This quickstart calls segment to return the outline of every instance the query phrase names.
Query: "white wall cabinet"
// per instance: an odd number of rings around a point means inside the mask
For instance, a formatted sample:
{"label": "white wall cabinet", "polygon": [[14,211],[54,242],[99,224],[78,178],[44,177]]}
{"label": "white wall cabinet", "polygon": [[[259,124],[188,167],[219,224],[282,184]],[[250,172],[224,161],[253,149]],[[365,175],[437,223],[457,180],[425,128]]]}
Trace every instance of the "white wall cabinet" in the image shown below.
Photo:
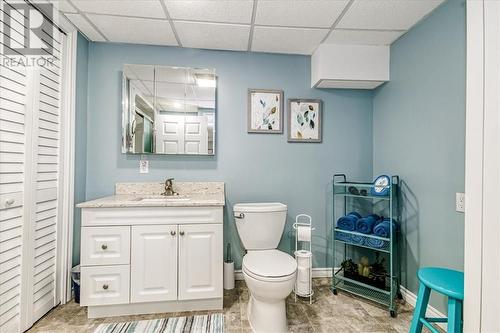
{"label": "white wall cabinet", "polygon": [[[213,208],[187,207],[167,207],[163,208],[84,208],[82,212],[81,305],[88,306],[89,317],[97,317],[146,313],[222,309],[223,287],[223,240],[222,207]],[[135,217],[129,221],[122,219],[125,209],[126,215]],[[121,225],[125,220],[129,225]]]}
{"label": "white wall cabinet", "polygon": [[390,47],[382,45],[353,45],[331,44],[321,44],[311,57],[311,87],[316,88],[364,89],[374,89],[385,82],[390,81]]}

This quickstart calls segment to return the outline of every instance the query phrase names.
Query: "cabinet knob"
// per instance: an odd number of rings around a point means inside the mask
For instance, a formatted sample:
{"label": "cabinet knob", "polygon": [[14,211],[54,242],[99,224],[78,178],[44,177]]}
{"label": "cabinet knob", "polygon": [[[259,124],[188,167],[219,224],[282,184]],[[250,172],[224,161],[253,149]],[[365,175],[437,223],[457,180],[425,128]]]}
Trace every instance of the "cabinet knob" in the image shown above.
{"label": "cabinet knob", "polygon": [[105,244],[102,244],[101,248],[103,249],[101,250],[105,250],[109,247]]}
{"label": "cabinet knob", "polygon": [[170,233],[173,237],[174,236],[176,235],[176,232],[172,230]]}
{"label": "cabinet knob", "polygon": [[101,287],[105,290],[107,290],[109,288],[108,284],[105,284]]}
{"label": "cabinet knob", "polygon": [[184,231],[180,231],[179,234],[182,236],[184,236],[185,232],[184,234]]}
{"label": "cabinet knob", "polygon": [[13,205],[15,202],[15,200],[11,198],[9,200],[8,198],[5,202],[6,205],[9,206]]}

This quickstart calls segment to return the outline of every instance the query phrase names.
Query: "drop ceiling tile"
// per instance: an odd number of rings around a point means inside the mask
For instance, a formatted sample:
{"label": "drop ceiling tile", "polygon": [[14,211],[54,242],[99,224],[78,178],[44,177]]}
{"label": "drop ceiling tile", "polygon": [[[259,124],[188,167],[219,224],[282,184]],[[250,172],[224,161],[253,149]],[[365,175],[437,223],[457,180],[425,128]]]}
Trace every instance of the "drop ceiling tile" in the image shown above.
{"label": "drop ceiling tile", "polygon": [[65,16],[84,34],[92,41],[96,41],[101,42],[105,41],[105,38],[80,14],[76,14],[66,13]]}
{"label": "drop ceiling tile", "polygon": [[378,0],[374,1],[356,0],[338,24],[336,28],[351,29],[376,29],[399,30],[407,30],[442,3],[445,0]]}
{"label": "drop ceiling tile", "polygon": [[250,30],[250,25],[221,24],[215,23],[206,23],[183,21],[174,21],[174,25],[181,43],[185,47],[211,49],[219,49],[243,51],[247,49]]}
{"label": "drop ceiling tile", "polygon": [[272,27],[266,27],[256,26],[254,29],[252,45],[251,50],[255,51],[277,53],[310,54],[315,50],[323,38],[325,37],[329,30],[327,29],[314,29],[294,28]]}
{"label": "drop ceiling tile", "polygon": [[73,4],[83,12],[92,13],[125,16],[143,17],[150,18],[167,18],[162,7],[160,0],[122,0],[118,1],[106,0],[107,1],[99,0],[73,0]]}
{"label": "drop ceiling tile", "polygon": [[335,44],[350,44],[373,45],[389,45],[407,31],[389,31],[367,30],[349,30],[335,29],[325,41],[324,43]]}
{"label": "drop ceiling tile", "polygon": [[164,0],[170,17],[176,20],[187,20],[211,22],[238,23],[248,24],[251,22],[254,0],[199,0]]}
{"label": "drop ceiling tile", "polygon": [[285,0],[259,0],[257,4],[255,23],[261,25],[301,27],[307,27],[330,28],[349,1],[339,0],[297,0],[293,1]]}
{"label": "drop ceiling tile", "polygon": [[139,44],[164,45],[178,45],[174,34],[171,28],[170,23],[166,20],[162,20],[142,18],[135,18],[112,16],[88,14],[89,18],[110,42],[134,43]]}
{"label": "drop ceiling tile", "polygon": [[65,0],[50,0],[47,2],[49,2],[54,5],[55,8],[64,13],[77,13],[77,9],[67,1]]}

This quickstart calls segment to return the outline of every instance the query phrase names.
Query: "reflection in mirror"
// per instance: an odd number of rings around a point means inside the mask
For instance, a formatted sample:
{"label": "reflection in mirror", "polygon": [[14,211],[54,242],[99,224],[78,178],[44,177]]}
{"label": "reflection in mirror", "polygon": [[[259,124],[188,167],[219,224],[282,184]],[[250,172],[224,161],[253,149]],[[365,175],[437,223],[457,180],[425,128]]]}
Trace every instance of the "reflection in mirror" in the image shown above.
{"label": "reflection in mirror", "polygon": [[214,69],[137,65],[125,65],[123,71],[123,146],[122,151],[128,153],[137,153],[213,155],[215,147],[216,78]]}

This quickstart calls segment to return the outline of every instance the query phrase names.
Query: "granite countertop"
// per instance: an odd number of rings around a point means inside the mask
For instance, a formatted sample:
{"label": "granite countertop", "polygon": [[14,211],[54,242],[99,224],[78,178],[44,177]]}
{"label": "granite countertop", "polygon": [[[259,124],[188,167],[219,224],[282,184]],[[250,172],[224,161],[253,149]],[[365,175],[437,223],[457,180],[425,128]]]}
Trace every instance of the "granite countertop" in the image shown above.
{"label": "granite countertop", "polygon": [[[115,195],[100,198],[78,204],[77,207],[82,208],[110,208],[133,207],[211,207],[224,206],[225,202],[224,189],[224,183],[220,182],[174,182],[173,188],[180,195],[168,197],[160,195],[164,190],[164,183],[117,183],[116,188]],[[142,200],[143,198],[151,200]]]}

